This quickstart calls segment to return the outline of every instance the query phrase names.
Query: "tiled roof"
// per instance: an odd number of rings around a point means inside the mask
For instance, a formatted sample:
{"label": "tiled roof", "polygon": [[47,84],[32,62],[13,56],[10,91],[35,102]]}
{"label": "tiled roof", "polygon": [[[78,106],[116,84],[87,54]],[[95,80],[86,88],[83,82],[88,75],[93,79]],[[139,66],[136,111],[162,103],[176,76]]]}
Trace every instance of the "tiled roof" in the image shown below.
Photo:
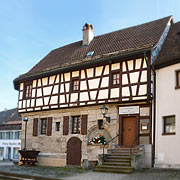
{"label": "tiled roof", "polygon": [[53,69],[57,69],[62,67],[66,67],[71,64],[71,65],[85,60],[86,58],[86,54],[91,51],[95,51],[93,55],[88,61],[97,60],[101,56],[114,53],[121,52],[127,53],[128,52],[132,52],[139,49],[152,48],[156,46],[160,38],[164,31],[167,24],[173,16],[169,16],[164,18],[139,25],[124,29],[98,36],[95,36],[91,43],[87,46],[82,46],[82,41],[80,41],[58,48],[52,51],[46,56],[27,73],[22,75],[13,82],[15,83],[21,79],[21,78],[36,74],[43,72],[47,72]]}
{"label": "tiled roof", "polygon": [[0,126],[0,130],[7,130],[5,131],[10,130],[21,130],[22,126],[21,124],[7,124],[9,125],[5,124],[1,124]]}
{"label": "tiled roof", "polygon": [[22,121],[9,121],[5,123],[5,125],[9,125],[22,124]]}
{"label": "tiled roof", "polygon": [[4,123],[13,122],[11,121],[15,122],[19,121],[17,122],[21,121],[21,118],[19,114],[18,113],[17,108],[15,108],[13,109],[7,110],[0,112],[0,124],[6,124]]}
{"label": "tiled roof", "polygon": [[169,65],[179,62],[180,64],[180,22],[178,22],[174,24],[173,23],[167,37],[163,45],[158,57],[154,63],[155,67],[156,68],[160,68]]}

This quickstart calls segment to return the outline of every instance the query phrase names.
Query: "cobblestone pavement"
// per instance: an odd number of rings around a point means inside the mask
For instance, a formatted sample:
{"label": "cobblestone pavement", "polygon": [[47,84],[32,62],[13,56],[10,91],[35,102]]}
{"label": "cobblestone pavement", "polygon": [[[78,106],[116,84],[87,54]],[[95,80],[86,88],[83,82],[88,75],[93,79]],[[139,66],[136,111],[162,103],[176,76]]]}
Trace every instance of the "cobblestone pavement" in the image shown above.
{"label": "cobblestone pavement", "polygon": [[102,173],[94,172],[88,172],[88,173],[75,176],[71,177],[63,178],[66,180],[180,180],[180,170],[159,169],[158,169],[147,169],[149,170],[144,170],[130,174],[126,175],[120,174]]}
{"label": "cobblestone pavement", "polygon": [[36,167],[26,166],[9,165],[9,166],[5,165],[1,165],[0,167],[0,171],[3,172],[18,174],[25,175],[36,176],[41,177],[52,178],[64,180],[180,180],[180,170],[170,169],[152,169],[144,170],[130,174],[120,174],[104,173],[94,172],[90,170],[83,170],[79,168],[64,168],[46,167],[34,166]]}

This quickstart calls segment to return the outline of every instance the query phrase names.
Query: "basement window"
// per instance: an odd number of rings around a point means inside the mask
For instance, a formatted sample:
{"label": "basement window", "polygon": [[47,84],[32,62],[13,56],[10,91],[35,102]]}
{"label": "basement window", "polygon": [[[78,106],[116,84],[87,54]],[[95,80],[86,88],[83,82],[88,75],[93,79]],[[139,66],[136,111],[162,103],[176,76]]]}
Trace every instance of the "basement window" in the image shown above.
{"label": "basement window", "polygon": [[175,133],[175,115],[171,115],[173,116],[167,116],[163,117],[163,135],[174,135]]}

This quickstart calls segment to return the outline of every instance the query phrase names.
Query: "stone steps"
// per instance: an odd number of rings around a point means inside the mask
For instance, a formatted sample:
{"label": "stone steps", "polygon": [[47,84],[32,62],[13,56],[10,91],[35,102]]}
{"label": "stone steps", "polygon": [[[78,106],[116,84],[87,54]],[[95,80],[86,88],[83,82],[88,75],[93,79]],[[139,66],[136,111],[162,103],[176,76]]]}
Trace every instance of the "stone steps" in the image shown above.
{"label": "stone steps", "polygon": [[[95,171],[102,172],[120,173],[131,173],[133,172],[133,168],[131,167],[131,163],[130,148],[118,148],[114,149],[110,149],[108,150],[108,154],[106,154],[106,158],[102,164],[97,166],[95,170]],[[136,149],[132,149],[132,151],[136,152]]]}

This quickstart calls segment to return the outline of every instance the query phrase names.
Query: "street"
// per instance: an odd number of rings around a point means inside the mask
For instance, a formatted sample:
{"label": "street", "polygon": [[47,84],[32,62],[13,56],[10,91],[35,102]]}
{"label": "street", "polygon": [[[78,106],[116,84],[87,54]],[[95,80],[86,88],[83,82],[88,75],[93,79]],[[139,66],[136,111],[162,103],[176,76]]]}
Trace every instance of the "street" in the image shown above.
{"label": "street", "polygon": [[56,179],[48,178],[40,177],[36,177],[24,175],[19,175],[11,173],[4,172],[0,172],[0,180],[58,180]]}

